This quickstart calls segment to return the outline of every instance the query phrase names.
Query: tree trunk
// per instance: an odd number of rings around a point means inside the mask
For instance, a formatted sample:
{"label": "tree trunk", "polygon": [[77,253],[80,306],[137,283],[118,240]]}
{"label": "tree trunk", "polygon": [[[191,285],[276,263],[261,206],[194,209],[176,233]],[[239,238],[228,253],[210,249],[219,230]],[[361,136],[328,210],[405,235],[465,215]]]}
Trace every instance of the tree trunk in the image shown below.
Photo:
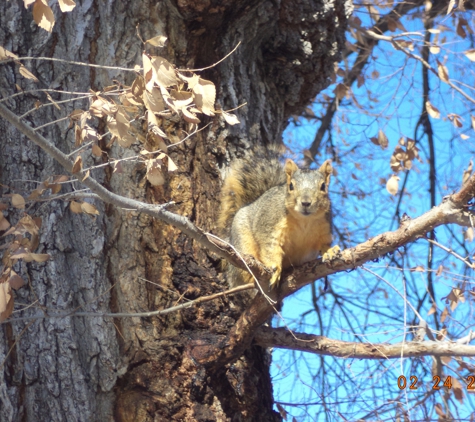
{"label": "tree trunk", "polygon": [[[187,343],[198,340],[206,344],[208,334],[226,334],[240,314],[230,299],[221,299],[161,317],[146,318],[50,317],[46,314],[67,310],[137,312],[166,308],[178,302],[223,290],[226,286],[217,259],[175,228],[130,210],[117,209],[95,202],[101,214],[96,218],[71,213],[68,202],[58,201],[33,203],[27,213],[42,218],[39,252],[52,255],[51,262],[19,264],[15,269],[30,284],[15,292],[15,312],[11,318],[32,316],[43,310],[45,319],[8,321],[1,326],[0,421],[170,421],[281,420],[273,408],[268,352],[256,346],[248,349],[238,361],[212,372],[196,364],[188,352]],[[232,127],[217,118],[207,118],[208,128],[169,151],[179,170],[168,174],[165,186],[154,188],[143,182],[144,170],[138,165],[125,162],[121,174],[100,168],[90,175],[116,193],[152,203],[176,202],[169,210],[190,218],[197,226],[209,231],[215,230],[222,169],[234,157],[253,144],[279,142],[289,116],[300,111],[329,81],[344,44],[344,32],[351,4],[344,0],[325,2],[311,0],[263,1],[137,1],[113,0],[106,2],[79,0],[72,13],[61,13],[56,3],[52,6],[57,21],[51,35],[33,23],[31,7],[27,10],[19,0],[0,3],[0,45],[21,57],[52,57],[74,61],[132,68],[140,62],[143,45],[136,35],[136,26],[144,40],[160,34],[168,37],[167,47],[156,51],[180,68],[201,68],[214,64],[241,42],[239,49],[220,64],[199,74],[217,85],[217,101],[225,111],[246,103],[237,113],[242,124]],[[130,84],[135,74],[42,60],[22,62],[39,78],[38,84],[20,76],[16,63],[0,64],[0,86],[2,99],[16,92],[15,83],[27,92],[3,103],[19,116],[34,108],[37,100],[48,103],[44,93],[31,90],[47,88],[84,93],[109,86],[114,78]],[[26,196],[50,175],[65,174],[58,164],[0,118],[0,181],[4,194],[20,193]],[[39,108],[26,118],[36,128],[86,106],[83,99],[77,102]],[[67,154],[74,150],[74,132],[66,120],[39,130],[41,134]],[[104,140],[101,145],[111,158],[137,154],[139,148],[125,150]],[[178,141],[184,136],[179,124],[169,128],[169,139]],[[9,209],[5,214],[12,224],[21,219],[22,211]],[[100,160],[91,156],[84,166],[100,165]],[[55,101],[65,100],[69,95],[51,93]],[[82,189],[77,181],[73,188]]]}

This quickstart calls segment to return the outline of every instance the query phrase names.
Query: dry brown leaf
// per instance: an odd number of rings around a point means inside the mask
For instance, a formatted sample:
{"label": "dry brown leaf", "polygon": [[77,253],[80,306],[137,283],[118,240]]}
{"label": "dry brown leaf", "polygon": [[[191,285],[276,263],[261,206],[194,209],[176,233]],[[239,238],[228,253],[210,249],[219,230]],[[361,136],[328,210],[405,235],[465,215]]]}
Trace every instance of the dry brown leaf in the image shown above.
{"label": "dry brown leaf", "polygon": [[452,387],[455,397],[460,403],[461,404],[463,404],[464,395],[463,388],[461,384],[456,377],[452,377]]}
{"label": "dry brown leaf", "polygon": [[223,111],[221,112],[226,122],[231,125],[239,124],[240,122],[237,117],[236,115]]}
{"label": "dry brown leaf", "polygon": [[337,85],[335,89],[335,94],[338,100],[340,100],[346,96],[348,92],[348,87],[345,85],[340,83],[340,84]]}
{"label": "dry brown leaf", "polygon": [[158,36],[157,36],[145,41],[145,43],[149,43],[151,45],[158,47],[164,47],[165,44],[167,40],[167,37],[160,35]]}
{"label": "dry brown leaf", "polygon": [[143,77],[139,76],[137,76],[133,83],[131,87],[131,92],[136,98],[141,99],[143,93],[145,89],[145,83]]}
{"label": "dry brown leaf", "polygon": [[188,89],[192,90],[195,85],[199,82],[200,78],[200,76],[196,74],[192,74],[192,76],[190,77],[186,76],[181,73],[177,72],[179,78],[181,79],[188,84]]}
{"label": "dry brown leaf", "polygon": [[427,316],[429,316],[435,313],[436,312],[436,308],[434,304],[432,304],[432,305],[428,312],[427,311]]}
{"label": "dry brown leaf", "polygon": [[48,92],[45,92],[46,95],[49,100],[55,107],[56,108],[59,110],[61,110],[60,106],[56,103]]}
{"label": "dry brown leaf", "polygon": [[466,182],[470,177],[472,173],[473,167],[473,162],[474,161],[470,160],[468,167],[464,170],[462,178],[462,185],[466,183]]}
{"label": "dry brown leaf", "polygon": [[200,111],[206,115],[210,116],[214,116],[215,112],[214,107],[216,96],[216,89],[214,83],[210,81],[206,80],[200,78],[198,83],[193,87],[194,101],[196,106]]}
{"label": "dry brown leaf", "polygon": [[75,201],[71,201],[70,206],[70,210],[74,213],[78,214],[82,213],[81,203]]}
{"label": "dry brown leaf", "polygon": [[0,61],[3,60],[11,58],[14,59],[18,59],[18,56],[11,52],[5,49],[4,47],[0,46]]}
{"label": "dry brown leaf", "polygon": [[87,170],[84,175],[82,179],[82,181],[83,181],[89,178],[90,176],[90,170]]}
{"label": "dry brown leaf", "polygon": [[75,125],[75,147],[79,147],[83,142],[82,135],[82,131],[80,127],[76,124]]}
{"label": "dry brown leaf", "polygon": [[444,322],[448,315],[448,311],[447,307],[445,307],[441,315],[440,319],[441,323],[445,323]]}
{"label": "dry brown leaf", "polygon": [[21,218],[19,222],[17,224],[17,233],[20,234],[29,233],[32,235],[38,235],[39,233],[39,227],[35,219],[31,218],[31,216],[27,215],[25,215],[25,216]]}
{"label": "dry brown leaf", "polygon": [[79,156],[76,158],[71,171],[74,174],[80,172],[82,169],[82,158],[83,157]]}
{"label": "dry brown leaf", "polygon": [[[469,60],[471,61],[475,61],[475,49],[471,49],[464,52],[464,53]],[[1,59],[1,55],[0,57]]]}
{"label": "dry brown leaf", "polygon": [[2,322],[8,318],[12,314],[13,310],[13,298],[11,294],[11,287],[9,283],[0,283],[0,322]]}
{"label": "dry brown leaf", "polygon": [[463,127],[463,124],[459,115],[452,113],[451,113],[447,115],[448,118],[456,128],[460,128]]}
{"label": "dry brown leaf", "polygon": [[161,158],[157,158],[148,160],[146,165],[147,167],[147,171],[146,176],[148,181],[154,186],[159,186],[164,184],[165,179],[162,173],[161,168],[162,162]]}
{"label": "dry brown leaf", "polygon": [[84,213],[91,215],[100,215],[100,214],[96,207],[90,203],[84,202],[81,204],[81,208]]}
{"label": "dry brown leaf", "polygon": [[58,194],[61,190],[62,185],[60,184],[53,183],[48,186],[51,188],[51,193],[54,194]]}
{"label": "dry brown leaf", "polygon": [[173,105],[173,106],[176,110],[180,110],[191,104],[193,101],[193,97],[191,92],[185,91],[179,91],[172,89],[170,93],[169,101],[172,101]]}
{"label": "dry brown leaf", "polygon": [[357,78],[357,87],[359,88],[364,84],[365,80],[365,79],[363,75],[359,75]]}
{"label": "dry brown leaf", "polygon": [[92,154],[97,157],[101,157],[102,155],[102,151],[100,147],[96,144],[93,144],[92,147]]}
{"label": "dry brown leaf", "polygon": [[22,195],[17,194],[13,194],[11,200],[12,206],[18,209],[24,209],[25,207],[25,200]]}
{"label": "dry brown leaf", "polygon": [[75,7],[76,5],[74,1],[72,0],[59,0],[59,5],[62,12],[68,12],[72,11]]}
{"label": "dry brown leaf", "polygon": [[455,5],[456,1],[454,0],[449,0],[448,8],[447,11],[447,15],[449,15],[453,9]]}
{"label": "dry brown leaf", "polygon": [[24,260],[27,262],[33,261],[38,262],[45,262],[49,260],[51,258],[49,254],[42,254],[30,253],[28,258]]}
{"label": "dry brown leaf", "polygon": [[379,142],[377,137],[371,137],[370,140],[372,143],[378,146],[379,146]]}
{"label": "dry brown leaf", "polygon": [[370,3],[369,4],[367,7],[371,17],[374,21],[375,22],[377,22],[379,19],[380,15],[377,9]]}
{"label": "dry brown leaf", "polygon": [[50,7],[41,0],[36,0],[33,6],[33,17],[38,26],[44,29],[49,32],[52,32],[53,27],[55,23],[54,15]]}
{"label": "dry brown leaf", "polygon": [[168,155],[168,171],[171,172],[175,171],[179,168],[176,165]]}
{"label": "dry brown leaf", "polygon": [[380,129],[378,132],[378,144],[383,148],[381,149],[386,149],[388,146],[388,139],[384,132]]}
{"label": "dry brown leaf", "polygon": [[397,24],[395,20],[391,18],[387,18],[387,23],[389,31],[394,32],[395,32],[397,28]]}
{"label": "dry brown leaf", "polygon": [[398,182],[400,179],[398,176],[392,175],[389,179],[386,184],[386,188],[388,192],[392,195],[396,195],[398,191]]}
{"label": "dry brown leaf", "polygon": [[159,56],[152,56],[151,60],[151,64],[153,68],[155,73],[154,77],[154,81],[160,86],[166,88],[173,86],[178,85],[178,80],[177,76],[175,72],[174,66],[165,59]]}
{"label": "dry brown leaf", "polygon": [[158,136],[163,138],[167,138],[167,137],[166,133],[162,131],[158,124],[158,121],[156,117],[152,112],[148,111],[147,114],[148,126],[148,130],[154,134]]}
{"label": "dry brown leaf", "polygon": [[120,139],[124,138],[128,134],[128,130],[130,126],[130,124],[124,112],[119,110],[114,116],[111,115],[107,117],[107,126],[110,132],[115,136]]}
{"label": "dry brown leaf", "polygon": [[432,118],[439,119],[440,117],[440,111],[428,101],[425,102],[427,112]]}
{"label": "dry brown leaf", "polygon": [[69,118],[74,122],[80,120],[81,117],[85,111],[81,109],[75,109],[69,114]]}
{"label": "dry brown leaf", "polygon": [[122,162],[118,160],[114,161],[110,164],[113,166],[113,173],[117,173],[118,174],[123,173],[123,171]]}
{"label": "dry brown leaf", "polygon": [[9,222],[4,216],[2,212],[0,212],[0,231],[5,231],[9,229],[10,228],[10,224]]}
{"label": "dry brown leaf", "polygon": [[449,302],[450,304],[451,311],[453,312],[457,307],[460,303],[464,303],[465,301],[464,291],[461,289],[457,288],[453,288],[446,298],[446,303]]}
{"label": "dry brown leaf", "polygon": [[144,79],[145,85],[147,90],[151,92],[151,91],[154,87],[155,83],[154,70],[150,59],[149,56],[144,53],[142,56],[143,65]]}
{"label": "dry brown leaf", "polygon": [[20,64],[19,70],[20,74],[26,78],[34,81],[35,82],[39,82],[35,75],[32,74],[24,65]]}
{"label": "dry brown leaf", "polygon": [[19,276],[13,271],[11,271],[10,276],[8,280],[8,282],[12,288],[16,290],[20,288],[27,283]]}
{"label": "dry brown leaf", "polygon": [[200,123],[200,119],[193,113],[186,108],[184,108],[180,111],[182,111],[184,120],[190,123],[194,123],[196,124]]}
{"label": "dry brown leaf", "polygon": [[439,77],[443,82],[448,83],[449,81],[449,73],[447,67],[437,60],[437,64],[438,74]]}
{"label": "dry brown leaf", "polygon": [[150,111],[154,113],[159,113],[165,110],[165,103],[163,99],[162,95],[160,91],[157,87],[155,87],[149,91],[145,91],[142,97],[146,108]]}
{"label": "dry brown leaf", "polygon": [[107,115],[111,115],[117,112],[118,109],[116,105],[110,101],[104,98],[100,97],[96,97],[89,108],[89,112],[94,116],[101,118]]}
{"label": "dry brown leaf", "polygon": [[460,19],[459,19],[456,30],[457,35],[464,39],[467,37],[467,34]]}
{"label": "dry brown leaf", "polygon": [[281,416],[283,420],[287,421],[288,414],[284,408],[279,404],[276,404],[276,405]]}

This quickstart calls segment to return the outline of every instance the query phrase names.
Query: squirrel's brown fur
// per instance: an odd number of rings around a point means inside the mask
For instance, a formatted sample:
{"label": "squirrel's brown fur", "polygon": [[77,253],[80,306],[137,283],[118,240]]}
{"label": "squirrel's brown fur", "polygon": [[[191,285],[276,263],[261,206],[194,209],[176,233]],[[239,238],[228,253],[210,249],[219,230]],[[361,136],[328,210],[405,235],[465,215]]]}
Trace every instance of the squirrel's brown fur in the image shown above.
{"label": "squirrel's brown fur", "polygon": [[[293,161],[288,158],[283,169],[276,157],[264,158],[252,155],[246,159],[238,160],[232,165],[223,185],[219,223],[222,232],[239,252],[253,256],[267,266],[275,271],[269,283],[271,288],[278,285],[282,270],[291,266],[296,266],[315,258],[321,253],[326,261],[339,251],[338,247],[331,248],[332,237],[331,230],[331,208],[328,190],[332,168],[330,160],[325,161],[318,170],[309,170],[299,169]],[[229,265],[227,274],[231,286],[253,282],[253,278],[249,273]]]}

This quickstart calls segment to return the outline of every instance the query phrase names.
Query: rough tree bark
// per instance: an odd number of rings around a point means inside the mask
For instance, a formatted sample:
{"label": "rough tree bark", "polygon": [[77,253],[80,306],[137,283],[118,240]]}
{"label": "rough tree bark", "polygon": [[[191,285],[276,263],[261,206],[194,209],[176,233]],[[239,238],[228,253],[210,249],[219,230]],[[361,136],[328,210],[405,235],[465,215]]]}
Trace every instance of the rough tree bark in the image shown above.
{"label": "rough tree bark", "polygon": [[[143,170],[134,164],[125,165],[122,175],[98,169],[91,175],[117,194],[157,203],[176,201],[173,211],[186,216],[208,231],[215,227],[221,170],[234,156],[255,143],[269,144],[280,140],[288,116],[299,112],[317,92],[326,87],[344,43],[344,32],[351,5],[350,1],[285,0],[265,1],[138,1],[112,0],[107,2],[79,0],[73,12],[62,14],[54,3],[56,22],[52,35],[37,27],[20,0],[0,3],[0,45],[22,57],[54,57],[69,60],[131,68],[141,60],[142,44],[136,35],[137,24],[144,40],[160,34],[168,36],[168,46],[159,53],[181,68],[201,68],[215,63],[241,41],[239,49],[221,64],[200,74],[218,86],[217,100],[226,111],[247,102],[247,106],[238,113],[242,124],[231,128],[216,118],[209,119],[210,127],[174,149],[171,156],[180,169],[169,176],[164,188],[151,188],[142,182]],[[281,420],[274,410],[266,351],[256,346],[248,349],[238,361],[212,372],[199,365],[191,356],[186,344],[207,341],[207,334],[227,334],[240,313],[227,298],[161,317],[115,319],[83,317],[12,322],[1,325],[0,421],[60,421]],[[28,212],[42,218],[40,253],[49,253],[53,259],[45,264],[22,264],[18,270],[31,284],[16,292],[16,309],[32,303],[45,310],[74,310],[137,312],[168,307],[182,297],[190,299],[224,289],[226,284],[219,275],[219,260],[177,230],[132,211],[115,209],[96,203],[102,214],[95,219],[70,213],[67,202],[56,201],[34,205]],[[15,92],[15,83],[26,91],[47,88],[78,92],[101,89],[116,79],[131,83],[133,73],[76,66],[60,62],[28,61],[24,64],[40,79],[36,84],[21,77],[15,64],[0,64],[0,93],[3,98]],[[50,174],[63,174],[65,170],[0,118],[0,182],[4,193],[27,193]],[[43,128],[40,132],[67,153],[74,149],[74,134],[67,121]],[[82,104],[78,102],[64,104],[61,111],[46,106],[30,114],[27,119],[34,128],[66,115]],[[32,109],[36,100],[47,102],[43,93],[32,92],[2,103],[19,115]],[[104,142],[102,146],[111,157],[132,153]],[[169,138],[179,140],[182,135],[177,127],[170,127]],[[6,216],[14,223],[21,213],[12,211]],[[68,97],[51,94],[57,101]],[[91,158],[88,165],[99,164]]]}

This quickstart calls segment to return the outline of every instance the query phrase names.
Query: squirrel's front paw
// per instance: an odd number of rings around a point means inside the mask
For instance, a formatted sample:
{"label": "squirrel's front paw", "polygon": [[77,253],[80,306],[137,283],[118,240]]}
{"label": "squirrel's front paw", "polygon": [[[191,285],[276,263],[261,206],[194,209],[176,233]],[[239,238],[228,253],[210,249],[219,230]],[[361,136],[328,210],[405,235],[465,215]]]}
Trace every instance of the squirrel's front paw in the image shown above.
{"label": "squirrel's front paw", "polygon": [[341,251],[339,246],[337,245],[335,245],[335,246],[327,250],[322,256],[322,260],[323,262],[327,262],[333,260],[340,252]]}
{"label": "squirrel's front paw", "polygon": [[274,267],[274,272],[272,278],[270,279],[269,286],[269,290],[273,290],[274,288],[274,287],[278,286],[280,281],[281,275],[281,271],[282,271],[281,267]]}

